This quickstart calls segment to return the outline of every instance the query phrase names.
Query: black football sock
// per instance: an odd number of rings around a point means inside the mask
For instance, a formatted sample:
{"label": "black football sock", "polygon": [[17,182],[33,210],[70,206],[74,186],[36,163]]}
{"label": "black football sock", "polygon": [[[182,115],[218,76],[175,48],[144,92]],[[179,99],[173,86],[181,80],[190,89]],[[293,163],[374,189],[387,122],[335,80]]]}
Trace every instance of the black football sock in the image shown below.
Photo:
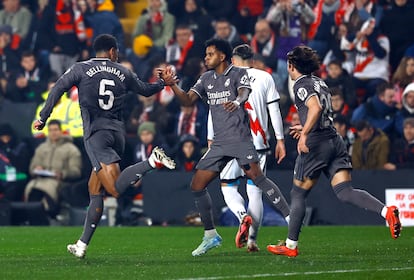
{"label": "black football sock", "polygon": [[84,226],[83,232],[81,236],[80,240],[86,244],[90,244],[89,243],[98,225],[102,215],[103,207],[103,195],[101,194],[99,195],[91,195],[90,198],[90,202],[87,213]]}
{"label": "black football sock", "polygon": [[305,200],[309,191],[301,188],[295,185],[293,185],[290,195],[291,197],[291,202],[290,219],[288,227],[288,238],[294,241],[298,241],[300,231],[305,214],[306,210],[306,205]]}
{"label": "black football sock", "polygon": [[276,210],[282,213],[283,217],[286,218],[289,214],[290,210],[285,198],[284,197],[277,185],[265,176],[261,175],[262,176],[258,176],[255,180],[253,180],[255,185],[261,189],[266,196],[269,201],[271,206]]}
{"label": "black football sock", "polygon": [[123,170],[118,178],[115,183],[115,187],[119,194],[121,195],[125,192],[127,188],[133,185],[139,180],[141,179],[143,175],[149,171],[154,169],[155,168],[151,167],[148,161],[144,161],[135,164],[128,167]]}
{"label": "black football sock", "polygon": [[204,225],[204,229],[206,230],[210,230],[215,228],[213,218],[212,206],[212,202],[211,198],[207,189],[205,189],[201,191],[194,191],[192,192],[195,200],[195,204],[199,212],[202,221]]}
{"label": "black football sock", "polygon": [[333,189],[339,200],[343,202],[349,203],[362,208],[381,214],[384,204],[376,198],[364,190],[358,189],[353,189],[351,180],[346,182],[343,182],[334,186]]}

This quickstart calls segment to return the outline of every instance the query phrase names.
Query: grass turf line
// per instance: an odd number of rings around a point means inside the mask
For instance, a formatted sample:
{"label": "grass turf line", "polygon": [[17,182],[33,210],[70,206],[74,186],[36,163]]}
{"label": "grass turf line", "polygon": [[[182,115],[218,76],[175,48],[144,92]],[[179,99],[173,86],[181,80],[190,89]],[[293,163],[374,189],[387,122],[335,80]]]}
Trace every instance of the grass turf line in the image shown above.
{"label": "grass turf line", "polygon": [[191,252],[201,241],[203,228],[193,227],[99,227],[84,260],[78,260],[66,252],[66,245],[76,240],[82,229],[78,227],[0,227],[0,279],[158,279],[273,279],[281,278],[298,279],[398,279],[411,279],[414,272],[414,254],[412,250],[414,235],[414,228],[404,228],[401,237],[396,240],[391,239],[388,228],[376,226],[312,226],[303,228],[299,247],[300,255],[296,258],[290,259],[285,257],[272,255],[266,251],[266,245],[286,237],[287,227],[263,227],[260,232],[258,243],[261,249],[260,253],[247,253],[245,248],[237,249],[233,243],[237,227],[219,227],[218,229],[223,238],[223,245],[199,257],[192,257]]}

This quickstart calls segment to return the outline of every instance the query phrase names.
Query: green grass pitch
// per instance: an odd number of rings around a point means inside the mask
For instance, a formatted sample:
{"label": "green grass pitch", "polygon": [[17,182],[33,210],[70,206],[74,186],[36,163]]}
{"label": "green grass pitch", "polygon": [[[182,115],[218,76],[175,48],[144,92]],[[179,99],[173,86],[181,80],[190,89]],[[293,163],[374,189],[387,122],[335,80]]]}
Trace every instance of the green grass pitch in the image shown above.
{"label": "green grass pitch", "polygon": [[299,247],[300,253],[296,259],[272,255],[266,251],[266,245],[286,237],[287,227],[262,227],[258,242],[261,249],[260,253],[247,253],[245,248],[237,249],[234,244],[235,227],[219,227],[218,229],[223,238],[223,245],[199,257],[191,257],[191,251],[196,248],[201,240],[203,230],[199,227],[99,227],[84,259],[77,259],[66,252],[66,244],[75,241],[82,229],[78,227],[0,227],[0,279],[106,279],[158,279],[319,279],[414,279],[414,228],[404,228],[401,237],[396,240],[391,239],[388,228],[384,226],[309,226],[302,229],[301,242]]}

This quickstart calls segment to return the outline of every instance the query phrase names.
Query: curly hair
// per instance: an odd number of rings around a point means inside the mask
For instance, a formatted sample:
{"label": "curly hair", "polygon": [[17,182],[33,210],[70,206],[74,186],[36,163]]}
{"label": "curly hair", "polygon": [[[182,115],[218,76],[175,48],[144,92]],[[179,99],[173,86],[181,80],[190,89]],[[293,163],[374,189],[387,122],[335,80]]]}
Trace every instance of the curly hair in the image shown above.
{"label": "curly hair", "polygon": [[319,70],[320,66],[320,59],[316,51],[309,47],[304,45],[300,45],[293,48],[287,55],[288,63],[292,64],[301,74],[307,75]]}
{"label": "curly hair", "polygon": [[213,39],[210,39],[205,42],[205,46],[206,48],[210,46],[215,46],[216,49],[223,53],[226,57],[226,61],[230,62],[231,61],[232,53],[232,48],[229,42],[225,40],[216,38],[211,38]]}

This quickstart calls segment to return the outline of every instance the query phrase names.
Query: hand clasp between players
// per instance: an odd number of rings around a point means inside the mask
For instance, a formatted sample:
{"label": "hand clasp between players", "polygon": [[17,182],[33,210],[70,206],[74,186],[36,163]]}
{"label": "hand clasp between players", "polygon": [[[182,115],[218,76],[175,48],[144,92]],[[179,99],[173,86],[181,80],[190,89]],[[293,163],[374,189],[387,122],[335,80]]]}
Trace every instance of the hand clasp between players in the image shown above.
{"label": "hand clasp between players", "polygon": [[171,86],[179,82],[179,80],[172,66],[169,66],[165,68],[157,68],[157,71],[160,78],[164,80],[166,86]]}

